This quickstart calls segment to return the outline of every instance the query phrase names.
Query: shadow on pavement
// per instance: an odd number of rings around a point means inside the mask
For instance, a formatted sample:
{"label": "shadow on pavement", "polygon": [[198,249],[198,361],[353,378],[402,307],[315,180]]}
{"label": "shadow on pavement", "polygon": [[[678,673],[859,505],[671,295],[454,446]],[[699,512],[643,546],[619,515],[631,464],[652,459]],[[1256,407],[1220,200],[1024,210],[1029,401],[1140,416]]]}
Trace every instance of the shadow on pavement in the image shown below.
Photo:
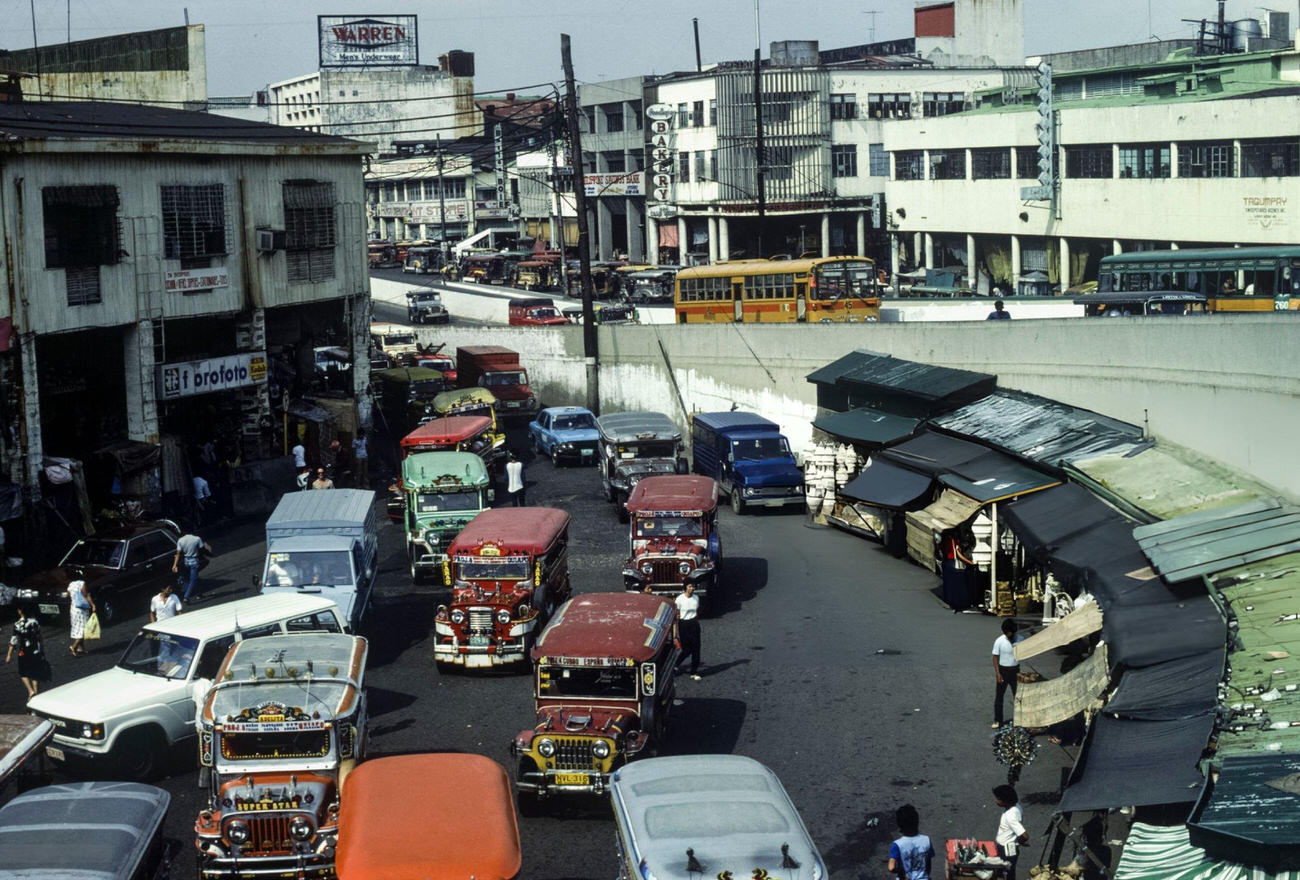
{"label": "shadow on pavement", "polygon": [[768,560],[761,557],[742,557],[724,557],[722,576],[722,601],[717,604],[715,613],[740,610],[744,603],[754,599],[759,591],[767,585],[768,577]]}
{"label": "shadow on pavement", "polygon": [[692,697],[679,686],[677,694],[682,703],[673,707],[663,754],[730,754],[737,744],[748,706],[744,701],[718,698]]}

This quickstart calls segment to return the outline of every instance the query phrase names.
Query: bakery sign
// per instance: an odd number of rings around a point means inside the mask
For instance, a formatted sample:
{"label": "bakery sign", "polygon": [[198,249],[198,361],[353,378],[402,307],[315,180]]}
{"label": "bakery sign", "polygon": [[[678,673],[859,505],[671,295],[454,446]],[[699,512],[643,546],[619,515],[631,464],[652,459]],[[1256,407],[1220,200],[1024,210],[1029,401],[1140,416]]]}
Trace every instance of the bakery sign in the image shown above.
{"label": "bakery sign", "polygon": [[264,352],[239,354],[196,361],[160,365],[156,367],[156,389],[158,400],[172,400],[220,391],[236,389],[264,383],[267,377],[267,362]]}
{"label": "bakery sign", "polygon": [[224,267],[212,267],[210,268],[169,271],[164,272],[164,288],[167,293],[197,293],[219,288],[229,287],[230,282],[229,271]]}
{"label": "bakery sign", "polygon": [[381,66],[413,66],[418,64],[417,15],[366,15],[356,16],[318,15],[318,23],[320,67],[326,68]]}

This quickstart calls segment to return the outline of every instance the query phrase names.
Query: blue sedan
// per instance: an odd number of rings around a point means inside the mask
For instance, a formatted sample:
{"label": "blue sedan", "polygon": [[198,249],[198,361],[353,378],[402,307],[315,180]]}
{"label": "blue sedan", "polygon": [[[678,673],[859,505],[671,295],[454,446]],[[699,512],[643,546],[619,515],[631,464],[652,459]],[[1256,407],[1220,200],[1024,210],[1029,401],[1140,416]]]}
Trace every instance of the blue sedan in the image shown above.
{"label": "blue sedan", "polygon": [[594,464],[598,457],[597,451],[599,438],[594,415],[587,408],[570,406],[566,407],[552,407],[541,410],[536,418],[528,424],[529,442],[534,451],[549,456],[557,466],[565,462],[576,464]]}

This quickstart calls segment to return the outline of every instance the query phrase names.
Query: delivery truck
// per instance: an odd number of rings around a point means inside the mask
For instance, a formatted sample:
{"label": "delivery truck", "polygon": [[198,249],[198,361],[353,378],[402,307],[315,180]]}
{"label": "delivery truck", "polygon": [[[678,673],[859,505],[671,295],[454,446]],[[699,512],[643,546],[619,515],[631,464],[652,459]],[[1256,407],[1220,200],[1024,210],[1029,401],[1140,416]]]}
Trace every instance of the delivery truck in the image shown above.
{"label": "delivery truck", "polygon": [[694,472],[717,479],[722,492],[730,498],[732,508],[738,515],[752,507],[802,507],[804,503],[802,472],[777,424],[754,413],[733,411],[694,414],[692,421],[692,455]]}
{"label": "delivery truck", "polygon": [[463,346],[457,348],[456,360],[458,371],[458,381],[461,387],[485,387],[497,398],[497,409],[499,417],[522,416],[531,416],[538,411],[538,400],[529,385],[528,374],[522,365],[517,352],[501,346]]}

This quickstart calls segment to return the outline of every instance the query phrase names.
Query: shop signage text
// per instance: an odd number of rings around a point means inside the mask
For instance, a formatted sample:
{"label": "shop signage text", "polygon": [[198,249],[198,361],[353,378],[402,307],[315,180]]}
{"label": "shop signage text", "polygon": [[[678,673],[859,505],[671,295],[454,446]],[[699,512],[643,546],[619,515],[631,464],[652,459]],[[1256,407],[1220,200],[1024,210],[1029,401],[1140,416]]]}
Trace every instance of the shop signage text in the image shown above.
{"label": "shop signage text", "polygon": [[417,15],[375,15],[359,17],[331,15],[319,15],[318,21],[320,67],[408,66],[418,64]]}
{"label": "shop signage text", "polygon": [[156,367],[156,391],[159,399],[170,400],[244,387],[265,382],[267,374],[267,363],[264,353],[243,353],[234,355],[197,361],[160,365]]}
{"label": "shop signage text", "polygon": [[1289,227],[1288,197],[1280,196],[1242,196],[1242,200],[1244,216],[1247,222],[1261,229],[1284,229]]}
{"label": "shop signage text", "polygon": [[652,120],[671,120],[674,115],[674,109],[670,104],[662,103],[657,103],[645,108],[644,113],[645,118]]}
{"label": "shop signage text", "polygon": [[228,287],[230,282],[228,269],[222,267],[211,267],[213,268],[170,271],[164,272],[165,291],[169,293],[187,293]]}
{"label": "shop signage text", "polygon": [[634,172],[587,174],[583,176],[583,180],[585,195],[589,197],[604,196],[643,196],[645,192],[644,172]]}

